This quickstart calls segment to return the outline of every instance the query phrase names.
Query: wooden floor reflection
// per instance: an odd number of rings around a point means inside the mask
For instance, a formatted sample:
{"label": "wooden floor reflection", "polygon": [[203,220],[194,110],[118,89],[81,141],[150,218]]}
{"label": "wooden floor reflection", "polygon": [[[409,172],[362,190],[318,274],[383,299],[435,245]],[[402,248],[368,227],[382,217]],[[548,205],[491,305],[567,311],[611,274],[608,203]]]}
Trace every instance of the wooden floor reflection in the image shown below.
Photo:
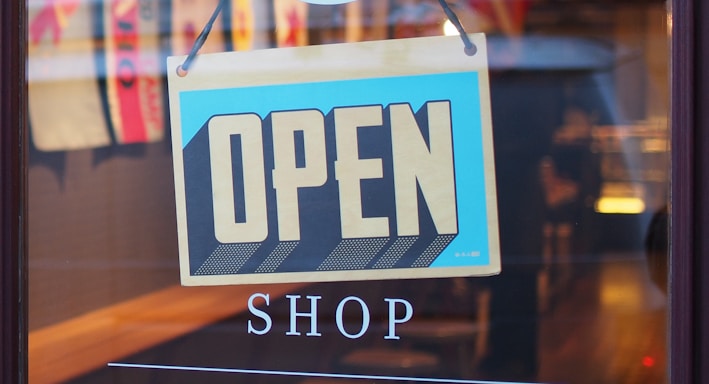
{"label": "wooden floor reflection", "polygon": [[[534,378],[526,381],[546,383],[595,384],[654,384],[667,382],[667,336],[666,327],[667,305],[665,295],[650,281],[643,253],[624,253],[571,259],[571,279],[553,295],[548,307],[531,323],[539,326],[537,353],[540,368]],[[268,335],[260,336],[246,334],[245,325],[250,318],[249,314],[237,310],[233,316],[128,356],[114,356],[108,361],[193,367],[245,368],[251,370],[334,373],[342,371],[342,357],[358,348],[396,345],[400,348],[422,348],[405,340],[384,343],[384,330],[374,331],[355,341],[349,340],[338,333],[331,322],[323,318],[321,326],[322,337],[286,337],[287,315],[275,316],[274,326],[279,327]],[[104,362],[102,367],[69,381],[74,384],[117,383],[195,383],[301,384],[305,379],[300,375],[253,374],[107,367]],[[385,282],[326,285],[334,290],[328,292],[325,285],[309,285],[296,289],[303,297],[327,292],[320,304],[322,313],[333,313],[341,294],[358,294],[372,304],[381,292],[390,292],[392,287]],[[458,348],[436,348],[421,351],[433,353],[442,361],[454,362],[439,371],[425,376],[475,382],[482,380],[502,380],[501,376],[489,376],[475,362],[478,356],[463,370],[458,363],[463,355]],[[120,328],[132,335],[147,324],[149,329],[166,328],[165,322],[152,323],[130,320]],[[271,307],[274,314],[288,313],[288,302],[275,300]],[[399,286],[416,291],[431,293],[420,284],[435,284],[433,280]],[[36,382],[68,382],[56,379],[56,375]],[[73,366],[76,356],[66,356],[67,366]],[[372,383],[368,380],[349,379],[353,383]],[[407,380],[377,380],[373,382],[403,382]],[[497,319],[493,316],[490,320],[494,326]],[[323,381],[319,378],[317,383],[342,381]],[[110,342],[107,349],[116,348]],[[378,374],[373,369],[366,374]]]}
{"label": "wooden floor reflection", "polygon": [[552,301],[550,308],[541,315],[539,352],[540,360],[539,381],[553,383],[667,383],[667,308],[666,295],[651,282],[643,254],[610,254],[592,262],[573,262],[574,277],[569,283]]}

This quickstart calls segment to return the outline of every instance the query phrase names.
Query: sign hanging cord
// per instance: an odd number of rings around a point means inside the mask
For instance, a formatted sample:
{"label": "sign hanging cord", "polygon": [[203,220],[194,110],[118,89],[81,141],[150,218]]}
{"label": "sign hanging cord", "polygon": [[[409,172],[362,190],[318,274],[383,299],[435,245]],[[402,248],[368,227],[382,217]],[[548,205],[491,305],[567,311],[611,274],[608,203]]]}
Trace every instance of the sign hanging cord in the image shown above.
{"label": "sign hanging cord", "polygon": [[464,52],[469,56],[473,56],[477,51],[477,47],[474,45],[465,31],[459,19],[455,13],[450,7],[446,0],[438,0],[445,13],[447,17],[456,28],[462,40],[465,47]]}
{"label": "sign hanging cord", "polygon": [[[220,14],[226,0],[220,0],[213,13],[201,32],[196,39],[190,51],[182,65],[178,66],[177,71],[178,76],[183,77],[187,75],[188,71],[198,52],[205,42],[209,34],[218,15]],[[477,52],[477,48],[472,42],[465,31],[459,19],[455,13],[450,7],[446,0],[438,0],[447,17],[458,31],[465,47],[464,51],[467,55],[472,56]]]}
{"label": "sign hanging cord", "polygon": [[220,14],[226,0],[219,0],[218,4],[206,25],[196,39],[190,51],[182,65],[178,66],[177,71],[178,76],[182,77],[186,76],[192,63],[198,52],[205,42],[213,26],[213,24],[219,14]]}

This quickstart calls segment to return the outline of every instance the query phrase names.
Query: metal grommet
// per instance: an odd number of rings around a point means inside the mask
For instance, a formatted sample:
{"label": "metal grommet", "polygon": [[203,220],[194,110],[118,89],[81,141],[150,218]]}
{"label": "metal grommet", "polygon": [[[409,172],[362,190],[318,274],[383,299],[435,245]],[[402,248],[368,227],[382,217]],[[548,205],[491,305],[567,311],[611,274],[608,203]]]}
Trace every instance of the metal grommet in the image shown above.
{"label": "metal grommet", "polygon": [[477,52],[477,47],[473,44],[469,47],[465,47],[464,49],[464,53],[468,56],[474,56]]}
{"label": "metal grommet", "polygon": [[188,73],[188,71],[184,69],[183,70],[183,65],[179,65],[176,69],[176,73],[178,77],[185,77]]}

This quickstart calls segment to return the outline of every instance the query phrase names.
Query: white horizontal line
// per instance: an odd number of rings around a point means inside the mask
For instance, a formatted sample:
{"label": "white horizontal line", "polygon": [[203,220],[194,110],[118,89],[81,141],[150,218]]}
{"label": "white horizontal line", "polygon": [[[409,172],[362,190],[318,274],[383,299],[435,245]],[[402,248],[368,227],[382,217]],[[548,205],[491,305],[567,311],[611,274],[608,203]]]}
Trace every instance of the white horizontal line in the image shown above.
{"label": "white horizontal line", "polygon": [[199,367],[162,365],[122,363],[108,363],[108,367],[150,369],[184,371],[213,372],[224,373],[254,374],[287,376],[314,377],[377,380],[405,381],[418,382],[440,383],[463,384],[532,384],[534,383],[511,382],[489,381],[454,379],[408,377],[369,375],[357,375],[330,373],[266,370],[262,370],[227,368]]}

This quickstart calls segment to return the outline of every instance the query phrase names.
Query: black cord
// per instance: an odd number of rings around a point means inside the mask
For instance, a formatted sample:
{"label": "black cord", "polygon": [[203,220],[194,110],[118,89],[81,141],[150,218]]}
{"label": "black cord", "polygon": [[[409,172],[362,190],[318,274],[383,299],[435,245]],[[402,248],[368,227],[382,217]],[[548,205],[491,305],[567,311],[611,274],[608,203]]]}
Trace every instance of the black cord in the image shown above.
{"label": "black cord", "polygon": [[477,52],[477,48],[472,42],[465,31],[459,19],[453,10],[451,9],[446,0],[439,0],[439,2],[447,16],[450,21],[451,21],[458,31],[463,42],[465,47],[464,50],[467,55],[472,56]]}
{"label": "black cord", "polygon": [[187,75],[189,68],[197,54],[199,50],[205,42],[213,26],[213,24],[223,7],[226,0],[220,0],[216,8],[211,16],[209,20],[195,41],[188,55],[182,65],[178,66],[177,73],[181,78]]}

